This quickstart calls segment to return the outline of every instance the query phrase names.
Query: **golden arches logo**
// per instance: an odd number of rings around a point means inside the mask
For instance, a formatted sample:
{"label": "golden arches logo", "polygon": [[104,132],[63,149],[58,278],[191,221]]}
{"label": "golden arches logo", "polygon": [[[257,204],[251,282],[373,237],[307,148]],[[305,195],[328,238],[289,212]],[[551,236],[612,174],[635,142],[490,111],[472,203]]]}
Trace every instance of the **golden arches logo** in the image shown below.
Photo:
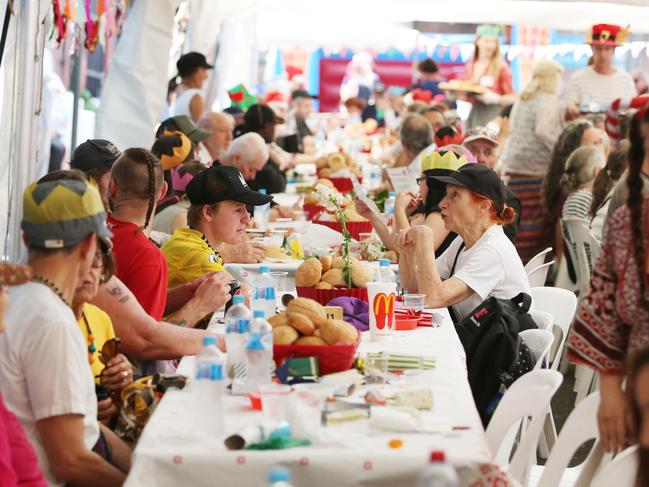
{"label": "golden arches logo", "polygon": [[389,296],[384,293],[378,293],[374,298],[372,309],[374,314],[377,329],[382,330],[389,324],[388,319],[393,316],[395,304],[395,294],[390,292]]}

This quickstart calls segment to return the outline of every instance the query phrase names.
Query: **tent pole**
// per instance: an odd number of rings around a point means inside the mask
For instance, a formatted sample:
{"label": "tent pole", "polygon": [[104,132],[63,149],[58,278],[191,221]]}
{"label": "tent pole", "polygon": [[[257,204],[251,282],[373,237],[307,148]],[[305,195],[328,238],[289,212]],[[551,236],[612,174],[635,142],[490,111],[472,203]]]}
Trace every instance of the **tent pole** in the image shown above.
{"label": "tent pole", "polygon": [[77,129],[78,123],[79,101],[80,79],[80,55],[79,48],[77,48],[73,57],[73,66],[71,84],[71,89],[73,93],[73,115],[72,120],[71,141],[70,150],[73,151],[77,145]]}

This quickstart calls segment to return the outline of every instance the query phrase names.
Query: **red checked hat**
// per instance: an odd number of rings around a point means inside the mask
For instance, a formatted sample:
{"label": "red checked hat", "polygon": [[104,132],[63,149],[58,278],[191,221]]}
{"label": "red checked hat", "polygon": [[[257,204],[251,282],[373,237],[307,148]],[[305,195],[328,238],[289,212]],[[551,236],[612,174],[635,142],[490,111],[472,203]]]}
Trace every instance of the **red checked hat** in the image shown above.
{"label": "red checked hat", "polygon": [[593,45],[603,45],[616,47],[626,42],[629,33],[627,28],[618,25],[610,24],[597,24],[592,26],[587,38],[586,43]]}

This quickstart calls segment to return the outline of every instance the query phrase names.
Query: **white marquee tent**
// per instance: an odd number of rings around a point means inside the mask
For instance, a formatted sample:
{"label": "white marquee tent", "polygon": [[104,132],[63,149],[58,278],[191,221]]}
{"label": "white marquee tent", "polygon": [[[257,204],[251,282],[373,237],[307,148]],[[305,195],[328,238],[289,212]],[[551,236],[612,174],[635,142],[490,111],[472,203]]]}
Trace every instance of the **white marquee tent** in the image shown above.
{"label": "white marquee tent", "polygon": [[[269,45],[289,45],[317,46],[323,40],[334,40],[342,46],[393,46],[403,48],[414,46],[418,33],[408,26],[414,21],[470,23],[490,22],[547,26],[568,30],[584,30],[593,23],[603,22],[630,25],[633,32],[649,33],[649,0],[590,1],[550,0],[457,0],[450,5],[444,0],[341,0],[189,0],[191,22],[187,36],[188,49],[209,53],[215,51],[218,42],[216,90],[255,78],[257,48]],[[13,0],[15,18],[11,20],[5,55],[0,71],[0,101],[3,129],[0,135],[3,149],[0,161],[0,242],[2,253],[12,259],[19,258],[21,250],[19,224],[21,217],[20,199],[24,187],[44,171],[35,164],[47,146],[41,142],[46,138],[41,127],[43,50],[50,31],[51,5],[50,0]],[[103,88],[101,106],[97,119],[97,136],[111,139],[118,147],[151,146],[154,128],[161,112],[169,71],[174,13],[181,0],[135,0],[112,60]],[[7,0],[0,0],[0,16],[5,12]]]}

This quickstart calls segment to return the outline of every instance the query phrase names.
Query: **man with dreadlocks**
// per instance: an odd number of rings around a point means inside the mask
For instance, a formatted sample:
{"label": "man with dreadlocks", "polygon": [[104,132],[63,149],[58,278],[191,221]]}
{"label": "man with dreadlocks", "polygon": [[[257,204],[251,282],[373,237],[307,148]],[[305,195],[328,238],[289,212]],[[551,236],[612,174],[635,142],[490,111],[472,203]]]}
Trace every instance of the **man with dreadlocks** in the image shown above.
{"label": "man with dreadlocks", "polygon": [[[167,305],[168,292],[167,287],[168,271],[167,262],[163,254],[148,237],[149,226],[157,203],[166,193],[167,187],[163,179],[161,163],[148,149],[132,148],[126,150],[113,166],[108,194],[111,212],[107,223],[114,233],[113,248],[116,264],[116,275],[132,292],[146,313],[158,321],[166,314],[166,321],[184,326],[196,324],[185,319],[190,314],[195,315],[196,308],[204,310],[196,321],[215,310],[208,305],[218,302],[220,306],[229,300],[228,276],[224,272],[213,277],[220,281],[211,296],[196,293],[174,313],[169,315],[173,308]],[[189,308],[195,308],[193,313],[188,312]]]}

